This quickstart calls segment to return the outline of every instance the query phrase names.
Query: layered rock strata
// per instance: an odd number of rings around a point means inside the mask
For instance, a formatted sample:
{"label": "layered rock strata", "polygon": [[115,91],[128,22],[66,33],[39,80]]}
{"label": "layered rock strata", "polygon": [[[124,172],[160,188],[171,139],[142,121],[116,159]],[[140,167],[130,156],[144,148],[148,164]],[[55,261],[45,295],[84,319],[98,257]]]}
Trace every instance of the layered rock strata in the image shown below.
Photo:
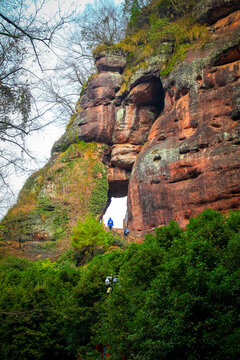
{"label": "layered rock strata", "polygon": [[209,208],[221,211],[240,208],[240,65],[239,26],[240,10],[218,21],[212,27],[215,46],[207,51],[202,50],[189,53],[184,62],[179,65],[163,83],[165,94],[165,107],[163,112],[154,123],[149,133],[148,141],[138,156],[132,172],[129,188],[128,207],[129,227],[136,232],[143,233],[150,231],[155,227],[168,224],[169,220],[174,219],[183,227],[187,224],[189,218],[198,214],[204,209]]}
{"label": "layered rock strata", "polygon": [[123,82],[122,72],[126,63],[125,56],[120,53],[102,52],[96,56],[96,66],[98,70],[98,74],[93,75],[88,82],[87,86],[77,106],[78,114],[69,128],[59,141],[56,142],[53,148],[53,154],[57,154],[69,146],[72,142],[82,140],[86,142],[94,141],[109,145],[110,149],[108,160],[107,162],[108,166],[110,192],[112,195],[119,196],[127,195],[128,185],[131,169],[143,144],[147,141],[148,134],[151,127],[163,106],[164,96],[161,81],[155,74],[151,74],[147,77],[138,78],[129,91],[123,96],[119,91]]}
{"label": "layered rock strata", "polygon": [[209,45],[202,49],[191,50],[183,62],[179,63],[167,78],[161,80],[154,66],[133,75],[129,82],[130,91],[120,92],[126,62],[120,53],[100,52],[95,59],[98,73],[91,78],[79,104],[80,112],[69,131],[55,146],[56,150],[68,141],[70,131],[79,140],[104,142],[109,145],[109,154],[107,162],[110,196],[122,196],[128,194],[128,225],[131,230],[140,234],[150,231],[155,227],[168,224],[169,220],[174,219],[184,228],[189,218],[196,215],[208,207],[222,211],[240,208],[240,110],[239,62],[240,56],[239,33],[239,3],[233,0],[207,0],[199,3],[195,18],[201,23],[208,23],[210,36]]}

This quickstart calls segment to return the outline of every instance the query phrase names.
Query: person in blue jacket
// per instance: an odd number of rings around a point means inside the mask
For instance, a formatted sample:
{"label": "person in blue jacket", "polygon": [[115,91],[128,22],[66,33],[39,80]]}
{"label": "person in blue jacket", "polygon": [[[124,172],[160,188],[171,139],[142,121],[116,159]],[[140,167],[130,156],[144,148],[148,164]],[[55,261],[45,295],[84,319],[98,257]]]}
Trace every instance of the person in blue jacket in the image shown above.
{"label": "person in blue jacket", "polygon": [[124,232],[124,236],[127,237],[128,237],[129,232],[130,232],[128,228],[126,227],[125,226]]}
{"label": "person in blue jacket", "polygon": [[113,226],[113,219],[112,221],[111,216],[108,221],[108,226],[110,231],[111,230]]}

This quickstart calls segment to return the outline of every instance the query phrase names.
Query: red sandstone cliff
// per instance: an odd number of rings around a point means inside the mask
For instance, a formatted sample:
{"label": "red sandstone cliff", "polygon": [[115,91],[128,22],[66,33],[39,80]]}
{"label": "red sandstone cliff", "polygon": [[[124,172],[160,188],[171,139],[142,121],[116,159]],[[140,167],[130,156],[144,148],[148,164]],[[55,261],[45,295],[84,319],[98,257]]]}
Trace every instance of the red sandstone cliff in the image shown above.
{"label": "red sandstone cliff", "polygon": [[183,61],[177,65],[167,78],[161,79],[156,66],[134,75],[130,85],[130,91],[118,93],[124,78],[122,73],[126,64],[124,56],[119,53],[100,52],[95,59],[98,73],[91,78],[79,105],[79,114],[67,133],[55,145],[53,151],[55,152],[72,142],[72,134],[80,140],[102,142],[109,145],[107,160],[110,195],[120,196],[128,194],[128,223],[131,230],[143,234],[155,227],[168,224],[170,219],[175,219],[181,226],[185,226],[189,218],[196,215],[206,208],[211,208],[222,211],[240,208],[240,85],[239,79],[240,55],[239,35],[240,31],[240,14],[238,1],[222,0],[209,0],[199,3],[197,15],[198,21],[208,23],[210,35],[210,46],[200,49],[191,50]]}
{"label": "red sandstone cliff", "polygon": [[240,17],[240,11],[235,11],[215,22],[210,17],[215,45],[214,49],[190,52],[184,62],[179,65],[163,83],[165,94],[165,103],[164,110],[154,123],[149,133],[148,140],[138,157],[133,169],[129,186],[128,211],[130,228],[140,233],[148,231],[157,226],[166,225],[170,219],[175,219],[181,226],[185,226],[189,218],[196,215],[207,208],[223,211],[240,208],[240,80],[240,47],[239,43]]}

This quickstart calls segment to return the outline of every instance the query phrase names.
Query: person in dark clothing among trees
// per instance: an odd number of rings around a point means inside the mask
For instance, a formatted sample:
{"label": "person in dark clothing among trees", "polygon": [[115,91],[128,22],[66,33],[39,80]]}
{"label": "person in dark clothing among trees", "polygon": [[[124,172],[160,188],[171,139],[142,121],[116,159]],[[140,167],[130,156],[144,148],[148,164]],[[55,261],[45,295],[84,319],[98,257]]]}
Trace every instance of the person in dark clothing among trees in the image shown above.
{"label": "person in dark clothing among trees", "polygon": [[124,236],[127,237],[128,237],[129,232],[130,232],[128,228],[126,227],[124,230]]}

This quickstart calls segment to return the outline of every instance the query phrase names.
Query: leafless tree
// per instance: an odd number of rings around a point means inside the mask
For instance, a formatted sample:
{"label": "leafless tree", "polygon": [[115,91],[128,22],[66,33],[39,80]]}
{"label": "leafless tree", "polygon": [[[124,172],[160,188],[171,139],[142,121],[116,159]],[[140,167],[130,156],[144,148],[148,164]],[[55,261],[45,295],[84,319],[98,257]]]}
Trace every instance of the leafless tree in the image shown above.
{"label": "leafless tree", "polygon": [[114,0],[95,0],[93,4],[87,4],[83,13],[80,19],[81,33],[84,40],[91,49],[98,45],[112,45],[117,42],[121,41],[125,34],[126,24],[124,15],[122,5],[117,4]]}
{"label": "leafless tree", "polygon": [[33,95],[34,83],[32,73],[37,71],[43,74],[44,66],[44,59],[51,50],[51,45],[54,37],[57,33],[64,25],[68,17],[62,14],[59,9],[53,14],[43,16],[44,7],[48,5],[49,0],[0,0],[0,202],[1,200],[0,208],[5,207],[8,200],[7,194],[12,192],[9,183],[9,176],[26,170],[26,157],[32,158],[30,153],[26,147],[25,142],[26,136],[46,125],[47,121],[43,119],[43,115],[48,109],[40,103],[37,104],[37,99]]}

